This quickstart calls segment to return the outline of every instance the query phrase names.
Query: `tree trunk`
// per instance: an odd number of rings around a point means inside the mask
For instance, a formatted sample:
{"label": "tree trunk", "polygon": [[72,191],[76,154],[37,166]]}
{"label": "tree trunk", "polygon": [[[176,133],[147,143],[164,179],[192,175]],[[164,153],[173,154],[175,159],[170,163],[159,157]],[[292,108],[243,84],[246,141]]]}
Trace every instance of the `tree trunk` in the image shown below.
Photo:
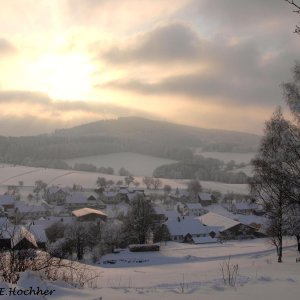
{"label": "tree trunk", "polygon": [[300,251],[300,234],[298,234],[296,235],[297,245],[297,249],[299,253]]}
{"label": "tree trunk", "polygon": [[279,239],[278,252],[278,263],[281,263],[282,261],[282,239]]}

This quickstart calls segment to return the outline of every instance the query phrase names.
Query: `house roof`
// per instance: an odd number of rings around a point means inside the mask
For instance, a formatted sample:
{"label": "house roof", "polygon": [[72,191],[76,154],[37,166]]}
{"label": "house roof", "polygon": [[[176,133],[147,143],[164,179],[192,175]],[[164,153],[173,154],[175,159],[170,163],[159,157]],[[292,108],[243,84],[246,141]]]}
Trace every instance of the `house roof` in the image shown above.
{"label": "house roof", "polygon": [[33,234],[30,232],[23,226],[16,225],[16,226],[10,225],[12,226],[7,227],[4,231],[1,232],[1,237],[5,239],[10,239],[11,241],[11,246],[14,247],[24,238],[26,238],[33,246],[37,247],[36,240]]}
{"label": "house roof", "polygon": [[34,236],[36,240],[36,241],[41,242],[47,242],[47,238],[45,230],[45,226],[41,225],[31,225],[29,228],[29,230]]}
{"label": "house roof", "polygon": [[212,194],[204,192],[200,192],[198,195],[199,199],[203,201],[212,201]]}
{"label": "house roof", "polygon": [[239,202],[232,205],[238,210],[253,210],[258,208],[258,205],[254,203],[243,202]]}
{"label": "house roof", "polygon": [[28,204],[24,202],[20,201],[17,201],[15,205],[15,208],[17,208],[19,212],[25,213],[40,212],[46,212],[47,210],[47,208],[43,205],[34,205]]}
{"label": "house roof", "polygon": [[207,226],[211,226],[219,228],[219,230],[220,232],[226,230],[239,224],[241,223],[223,216],[215,213],[210,212],[206,214],[199,217],[198,217],[202,222],[204,224]]}
{"label": "house roof", "polygon": [[24,226],[20,226],[16,231],[13,237],[13,246],[15,246],[24,238],[26,238],[30,243],[36,247],[38,247],[36,241],[36,240],[33,234],[27,230]]}
{"label": "house roof", "polygon": [[185,205],[189,210],[196,209],[203,209],[202,205],[199,203],[186,203]]}
{"label": "house roof", "polygon": [[68,193],[69,192],[69,188],[67,187],[62,187],[64,188],[57,186],[50,186],[47,190],[48,193],[50,194],[54,194],[58,192]]}
{"label": "house roof", "polygon": [[76,192],[72,194],[67,196],[66,199],[66,203],[70,204],[79,203],[86,203],[87,201],[87,197],[84,193],[80,192]]}
{"label": "house roof", "polygon": [[193,235],[194,234],[207,234],[208,232],[208,228],[203,225],[200,220],[200,219],[189,217],[187,217],[181,218],[180,217],[176,219],[169,219],[164,223],[168,228],[171,235],[182,235],[184,236],[189,233],[189,234]]}
{"label": "house roof", "polygon": [[9,195],[0,195],[0,205],[11,205],[15,203],[15,198],[13,196]]}
{"label": "house roof", "polygon": [[83,208],[81,209],[80,209],[72,211],[72,214],[76,217],[80,217],[85,216],[91,214],[96,214],[103,217],[107,217],[108,216],[104,213],[102,211],[90,208]]}
{"label": "house roof", "polygon": [[8,227],[9,226],[11,226],[11,224],[9,220],[5,217],[0,217],[0,231]]}
{"label": "house roof", "polygon": [[42,218],[33,221],[34,223],[34,225],[41,225],[45,227],[43,228],[47,228],[49,227],[53,224],[57,222],[61,222],[64,224],[70,224],[74,221],[74,217],[69,216],[65,217],[49,216],[51,217]]}
{"label": "house roof", "polygon": [[104,191],[103,194],[105,197],[110,198],[116,197],[119,193],[120,192],[112,191]]}
{"label": "house roof", "polygon": [[201,244],[212,243],[216,243],[219,241],[215,238],[213,238],[209,235],[208,235],[204,237],[192,237],[193,240],[195,244]]}

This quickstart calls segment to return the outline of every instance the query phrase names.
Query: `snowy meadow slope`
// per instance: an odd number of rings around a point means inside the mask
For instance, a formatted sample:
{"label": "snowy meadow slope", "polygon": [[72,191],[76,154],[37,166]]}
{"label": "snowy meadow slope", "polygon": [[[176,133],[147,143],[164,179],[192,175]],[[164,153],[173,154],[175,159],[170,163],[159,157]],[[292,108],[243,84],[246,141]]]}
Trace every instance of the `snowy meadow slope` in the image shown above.
{"label": "snowy meadow slope", "polygon": [[[96,181],[98,177],[105,177],[114,181],[123,180],[125,177],[114,175],[110,175],[91,172],[86,172],[70,170],[65,170],[42,168],[37,168],[21,166],[7,165],[0,165],[0,189],[5,191],[8,185],[18,185],[20,181],[23,181],[24,187],[33,187],[36,180],[41,180],[45,182],[49,185],[73,186],[73,184],[78,184],[88,189],[94,189],[96,186]],[[218,190],[222,193],[233,192],[243,194],[248,194],[248,186],[245,184],[228,184],[216,182],[201,181],[201,185],[206,189]],[[163,184],[169,184],[173,189],[180,188],[187,188],[186,180],[161,179]],[[143,186],[141,175],[134,178]]]}
{"label": "snowy meadow slope", "polygon": [[[253,299],[296,299],[299,292],[300,275],[299,268],[300,264],[294,261],[298,254],[292,240],[285,241],[284,260],[280,265],[276,261],[276,254],[273,248],[264,239],[250,241],[230,242],[222,244],[197,246],[171,243],[167,245],[162,245],[160,253],[132,253],[112,254],[105,256],[101,259],[102,263],[97,266],[91,266],[92,271],[97,270],[101,276],[92,283],[93,288],[86,287],[78,289],[61,282],[43,282],[35,275],[26,273],[16,287],[25,289],[31,286],[40,286],[55,289],[55,293],[47,299],[111,299],[115,300],[122,299],[162,299],[168,300],[175,299],[207,299],[218,300],[240,299],[244,300]],[[236,279],[235,287],[225,285],[220,270],[220,265],[230,257],[232,264],[238,264],[238,273]],[[114,265],[102,264],[106,260],[111,260],[112,258],[121,260]],[[2,299],[23,299],[22,297],[2,296]],[[40,296],[34,299],[45,299]],[[123,260],[127,260],[126,265]]]}

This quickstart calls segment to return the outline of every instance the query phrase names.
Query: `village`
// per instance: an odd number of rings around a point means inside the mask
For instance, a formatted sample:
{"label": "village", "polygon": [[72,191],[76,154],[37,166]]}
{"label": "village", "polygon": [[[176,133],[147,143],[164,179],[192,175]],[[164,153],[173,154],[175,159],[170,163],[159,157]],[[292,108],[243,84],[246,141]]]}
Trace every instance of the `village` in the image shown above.
{"label": "village", "polygon": [[[61,242],[70,237],[71,233],[78,237],[79,232],[72,232],[70,228],[77,228],[94,226],[99,229],[93,234],[86,233],[87,238],[97,242],[86,240],[81,243],[82,251],[73,257],[72,249],[68,250],[68,258],[89,260],[93,255],[93,262],[98,261],[102,255],[112,252],[116,252],[120,248],[130,246],[122,240],[121,227],[132,203],[139,198],[151,204],[152,209],[151,216],[151,229],[144,244],[152,244],[170,241],[197,245],[204,244],[223,243],[230,240],[240,240],[261,238],[266,236],[267,221],[262,207],[246,196],[235,199],[233,195],[224,195],[220,193],[216,197],[213,193],[201,190],[194,192],[184,189],[167,187],[153,188],[149,186],[119,185],[108,185],[91,189],[84,188],[75,184],[71,187],[56,185],[48,186],[41,181],[36,181],[35,187],[30,191],[22,192],[22,184],[18,187],[9,187],[0,197],[1,220],[0,225],[0,248],[27,249],[40,249],[46,251]],[[94,251],[105,238],[109,237],[108,245],[99,251]],[[114,240],[110,237],[115,235]]]}

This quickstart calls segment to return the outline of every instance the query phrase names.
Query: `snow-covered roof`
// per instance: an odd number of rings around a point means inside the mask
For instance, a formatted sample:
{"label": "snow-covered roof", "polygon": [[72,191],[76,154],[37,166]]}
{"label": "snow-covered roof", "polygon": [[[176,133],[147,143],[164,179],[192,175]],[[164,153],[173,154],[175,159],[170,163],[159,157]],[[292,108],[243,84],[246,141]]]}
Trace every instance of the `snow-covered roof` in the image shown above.
{"label": "snow-covered roof", "polygon": [[10,221],[5,217],[0,217],[0,232],[1,230],[1,229],[5,228],[11,225]]}
{"label": "snow-covered roof", "polygon": [[199,203],[186,203],[185,205],[189,210],[202,209],[203,209],[202,205]]}
{"label": "snow-covered roof", "polygon": [[19,226],[17,230],[14,232],[13,239],[13,246],[15,246],[24,238],[25,238],[32,243],[31,244],[37,247],[36,239],[35,239],[34,235],[30,232],[23,226]]}
{"label": "snow-covered roof", "polygon": [[31,225],[29,228],[29,230],[34,236],[36,240],[36,241],[43,242],[47,242],[47,238],[45,230],[45,227],[42,225]]}
{"label": "snow-covered roof", "polygon": [[219,241],[215,238],[213,238],[209,235],[208,235],[204,237],[192,237],[193,240],[195,244],[201,244],[212,243],[216,243]]}
{"label": "snow-covered roof", "polygon": [[162,215],[166,214],[165,213],[165,211],[162,207],[156,206],[153,207],[155,214]]}
{"label": "snow-covered roof", "polygon": [[9,195],[0,195],[0,205],[11,205],[15,203],[15,198],[13,196]]}
{"label": "snow-covered roof", "polygon": [[74,221],[74,217],[69,216],[65,217],[48,216],[50,217],[43,218],[37,219],[39,220],[34,220],[34,225],[42,225],[46,228],[50,227],[53,224],[57,222],[61,222],[63,224],[70,224]]}
{"label": "snow-covered roof", "polygon": [[198,195],[199,198],[204,201],[211,201],[212,199],[212,194],[205,192],[200,192]]}
{"label": "snow-covered roof", "polygon": [[258,208],[258,205],[254,203],[243,202],[239,202],[232,205],[238,210],[253,210]]}
{"label": "snow-covered roof", "polygon": [[60,191],[66,193],[70,192],[69,191],[69,188],[67,187],[62,187],[64,188],[57,186],[50,186],[47,190],[48,193],[50,194],[54,194]]}
{"label": "snow-covered roof", "polygon": [[66,203],[70,204],[79,203],[86,203],[87,201],[87,197],[84,193],[80,192],[77,192],[67,196],[66,199]]}
{"label": "snow-covered roof", "polygon": [[210,212],[206,214],[199,217],[199,218],[202,222],[204,224],[208,226],[220,227],[221,230],[219,231],[223,231],[239,224],[241,223],[223,216],[215,213]]}
{"label": "snow-covered roof", "polygon": [[28,231],[24,226],[16,225],[17,226],[11,225],[4,230],[0,232],[2,238],[11,240],[11,244],[13,248],[14,247],[24,238],[25,238],[29,241],[36,247],[37,247],[36,240],[33,234]]}
{"label": "snow-covered roof", "polygon": [[41,212],[46,212],[47,210],[47,208],[43,205],[34,205],[28,204],[24,202],[21,201],[17,201],[15,204],[15,209],[16,207],[18,211],[24,213]]}
{"label": "snow-covered roof", "polygon": [[72,211],[72,214],[76,217],[80,217],[91,214],[96,214],[103,217],[107,217],[108,216],[104,213],[102,211],[90,208],[83,208],[76,210]]}
{"label": "snow-covered roof", "polygon": [[104,196],[108,198],[112,198],[116,197],[119,193],[120,192],[112,191],[104,191],[103,193],[103,197]]}
{"label": "snow-covered roof", "polygon": [[180,217],[176,219],[169,219],[164,223],[168,228],[171,235],[182,235],[184,236],[189,233],[189,234],[193,235],[194,234],[207,234],[208,232],[208,228],[203,225],[200,220],[200,219],[189,217],[182,217],[181,219]]}

